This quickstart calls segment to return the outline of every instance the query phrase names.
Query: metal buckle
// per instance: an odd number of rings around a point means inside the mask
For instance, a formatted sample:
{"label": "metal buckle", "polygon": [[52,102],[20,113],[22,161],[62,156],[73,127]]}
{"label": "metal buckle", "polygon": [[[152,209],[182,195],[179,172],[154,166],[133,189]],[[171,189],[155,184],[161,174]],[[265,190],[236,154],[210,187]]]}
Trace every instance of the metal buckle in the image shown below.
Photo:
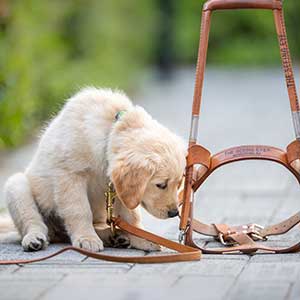
{"label": "metal buckle", "polygon": [[107,219],[107,223],[110,227],[111,232],[114,237],[116,233],[116,231],[115,226],[113,221],[114,201],[115,203],[116,193],[112,182],[110,182],[108,186],[108,189],[106,193],[105,191],[106,205]]}
{"label": "metal buckle", "polygon": [[225,237],[223,233],[219,233],[218,236],[218,240],[225,246],[233,246],[239,243],[236,242],[234,241],[225,241],[226,238]]}
{"label": "metal buckle", "polygon": [[258,224],[253,223],[251,224],[245,225],[246,228],[244,233],[246,233],[255,241],[266,241],[267,239],[267,237],[265,237],[261,236],[261,232],[264,228],[264,227]]}
{"label": "metal buckle", "polygon": [[250,224],[244,225],[242,227],[242,231],[229,231],[225,234],[221,233],[218,234],[218,240],[225,246],[233,246],[238,244],[237,242],[230,238],[231,233],[232,234],[236,234],[240,232],[241,232],[248,235],[253,241],[266,241],[268,237],[265,237],[261,236],[261,232],[264,228],[263,226],[254,223]]}
{"label": "metal buckle", "polygon": [[178,240],[181,245],[182,244],[184,243],[184,239],[187,232],[189,228],[189,225],[186,225],[188,226],[184,229],[182,229],[179,231]]}

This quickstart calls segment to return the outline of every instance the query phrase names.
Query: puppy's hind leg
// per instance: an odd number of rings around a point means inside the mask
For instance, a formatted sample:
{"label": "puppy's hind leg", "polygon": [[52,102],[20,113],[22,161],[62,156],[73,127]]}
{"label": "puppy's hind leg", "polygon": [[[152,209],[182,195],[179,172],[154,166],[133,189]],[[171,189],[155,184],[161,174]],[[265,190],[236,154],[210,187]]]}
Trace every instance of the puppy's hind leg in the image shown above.
{"label": "puppy's hind leg", "polygon": [[8,208],[15,225],[22,237],[22,245],[25,251],[37,251],[46,248],[48,244],[48,239],[47,237],[48,231],[47,227],[43,221],[42,217],[38,210],[31,191],[30,183],[27,177],[24,173],[17,173],[9,178],[6,183],[4,189],[4,194]]}

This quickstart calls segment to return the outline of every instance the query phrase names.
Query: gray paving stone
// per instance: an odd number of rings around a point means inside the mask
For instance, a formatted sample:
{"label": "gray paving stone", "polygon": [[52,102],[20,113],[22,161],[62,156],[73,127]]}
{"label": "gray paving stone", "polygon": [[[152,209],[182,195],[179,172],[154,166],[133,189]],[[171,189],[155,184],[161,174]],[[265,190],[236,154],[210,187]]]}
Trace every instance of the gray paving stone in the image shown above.
{"label": "gray paving stone", "polygon": [[249,261],[250,259],[249,255],[239,254],[229,254],[223,255],[207,254],[203,254],[203,258],[205,258],[205,260],[238,260]]}
{"label": "gray paving stone", "polygon": [[255,255],[251,257],[251,262],[252,264],[258,262],[280,263],[292,262],[295,263],[300,263],[300,253],[291,253],[289,254],[282,254],[278,255],[268,254],[261,254]]}
{"label": "gray paving stone", "polygon": [[128,264],[113,264],[115,265],[103,264],[99,265],[95,264],[88,264],[82,263],[74,264],[64,264],[51,263],[47,264],[35,264],[27,265],[18,270],[18,275],[21,274],[20,276],[26,276],[32,274],[53,274],[54,278],[58,274],[64,275],[69,274],[89,274],[89,276],[93,276],[96,274],[114,274],[125,273],[129,271],[132,266]]}
{"label": "gray paving stone", "polygon": [[110,288],[114,289],[130,287],[134,286],[135,288],[168,287],[173,285],[177,282],[179,277],[178,274],[169,274],[165,275],[161,274],[152,275],[145,274],[145,276],[140,276],[140,274],[135,274],[131,273],[123,274],[112,275],[108,274],[93,274],[92,278],[89,273],[84,273],[80,274],[76,273],[75,274],[71,274],[65,277],[62,282],[62,285],[71,285],[82,282],[86,282],[86,285],[91,287],[99,283],[102,288]]}
{"label": "gray paving stone", "polygon": [[47,291],[61,280],[61,275],[57,273],[57,276],[49,278],[49,276],[45,277],[41,277],[38,273],[36,277],[31,276],[29,277],[20,276],[16,276],[15,274],[7,276],[1,278],[0,283],[1,299],[5,300],[38,299]]}
{"label": "gray paving stone", "polygon": [[35,269],[31,268],[20,267],[19,269],[14,272],[10,274],[6,274],[0,273],[0,280],[1,280],[5,281],[9,279],[15,281],[19,280],[20,281],[25,281],[25,282],[29,281],[33,282],[53,280],[51,281],[60,281],[64,276],[64,275],[60,270],[56,270],[52,272],[51,271],[43,272],[39,271],[36,267]]}
{"label": "gray paving stone", "polygon": [[212,193],[209,195],[203,194],[205,195],[196,202],[194,216],[206,223],[221,223],[223,222],[234,225],[252,223],[259,223],[263,225],[270,223],[284,197],[279,192],[278,196],[274,191],[260,195],[254,194],[244,194],[240,192],[225,195]]}
{"label": "gray paving stone", "polygon": [[206,223],[222,223],[226,217],[233,215],[233,208],[239,203],[241,195],[238,193],[226,195],[214,194],[204,194],[201,198],[201,196],[196,195],[195,207],[194,212],[195,217],[202,221]]}
{"label": "gray paving stone", "polygon": [[[167,288],[160,288],[156,290],[152,288],[127,287],[119,289],[106,288],[101,285],[101,282],[99,282],[91,287],[81,283],[75,290],[73,286],[68,286],[60,285],[51,290],[41,298],[43,300],[56,299],[59,297],[68,297],[73,300],[85,300],[90,297],[100,297],[104,299],[119,300],[130,300],[134,299],[145,300],[164,300],[170,298],[176,300],[183,299],[183,297],[187,295],[186,291],[177,293],[171,291]],[[199,299],[198,294],[197,297],[191,297],[191,299]]]}
{"label": "gray paving stone", "polygon": [[299,300],[300,290],[300,279],[298,276],[296,283],[292,285],[288,294],[288,295],[287,299],[290,300]]}
{"label": "gray paving stone", "polygon": [[194,276],[186,275],[179,280],[176,284],[178,289],[182,289],[186,291],[185,299],[188,299],[191,295],[193,299],[200,299],[213,300],[224,299],[227,293],[234,282],[235,279],[232,277],[216,277],[198,276]]}
{"label": "gray paving stone", "polygon": [[205,255],[202,260],[198,262],[186,262],[174,264],[156,264],[144,266],[145,265],[136,265],[130,270],[129,274],[172,274],[183,275],[187,274],[191,275],[214,276],[220,276],[224,277],[228,276],[235,277],[240,273],[244,266],[247,262],[247,260],[235,260],[237,259],[229,260],[231,259],[219,260],[205,259]]}
{"label": "gray paving stone", "polygon": [[[169,275],[159,276],[161,275],[137,277],[127,274],[126,277],[122,276],[115,278],[106,277],[102,278],[94,277],[84,284],[85,280],[84,275],[81,279],[73,276],[68,276],[58,285],[52,289],[41,299],[53,299],[65,294],[68,290],[68,296],[72,299],[84,299],[89,295],[100,295],[104,298],[115,299],[182,299],[188,298],[194,300],[202,299],[204,294],[206,299],[222,299],[233,282],[235,278],[208,277],[196,276],[187,276],[180,278]],[[76,292],[71,289],[74,285],[79,287]]]}
{"label": "gray paving stone", "polygon": [[247,281],[237,282],[234,288],[230,291],[229,296],[225,299],[232,300],[251,300],[255,299],[272,300],[279,300],[286,299],[287,296],[291,287],[291,283],[287,282],[275,281],[267,281],[261,280],[257,277],[257,281]]}
{"label": "gray paving stone", "polygon": [[19,266],[15,265],[1,265],[0,268],[0,275],[1,273],[5,273],[5,274],[14,272],[20,268]]}
{"label": "gray paving stone", "polygon": [[248,264],[241,274],[239,278],[240,281],[246,281],[246,282],[258,280],[265,281],[263,282],[269,281],[273,282],[277,281],[286,282],[292,282],[299,276],[300,272],[300,263],[292,262],[283,262],[279,261],[273,262],[258,262],[252,264],[250,260],[250,264]]}
{"label": "gray paving stone", "polygon": [[173,275],[163,276],[159,275],[155,276],[132,276],[129,274],[124,275],[120,274],[116,276],[93,274],[91,275],[86,273],[84,274],[73,274],[64,278],[61,283],[49,291],[42,299],[55,299],[65,295],[71,299],[85,299],[90,296],[112,299],[166,299],[166,295],[170,297],[170,288],[178,279],[178,277]]}

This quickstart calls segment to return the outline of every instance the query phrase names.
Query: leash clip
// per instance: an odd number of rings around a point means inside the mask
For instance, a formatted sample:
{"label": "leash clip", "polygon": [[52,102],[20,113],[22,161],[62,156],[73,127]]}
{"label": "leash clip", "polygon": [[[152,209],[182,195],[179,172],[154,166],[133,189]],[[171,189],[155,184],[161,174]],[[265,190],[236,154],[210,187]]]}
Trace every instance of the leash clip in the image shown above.
{"label": "leash clip", "polygon": [[107,219],[106,221],[110,228],[112,235],[115,236],[116,232],[115,225],[113,221],[114,204],[116,196],[116,193],[112,182],[111,181],[108,185],[108,189],[105,193],[106,203],[106,207]]}
{"label": "leash clip", "polygon": [[190,226],[188,224],[185,229],[181,229],[179,232],[178,239],[179,243],[182,244],[184,243],[184,239],[187,232]]}

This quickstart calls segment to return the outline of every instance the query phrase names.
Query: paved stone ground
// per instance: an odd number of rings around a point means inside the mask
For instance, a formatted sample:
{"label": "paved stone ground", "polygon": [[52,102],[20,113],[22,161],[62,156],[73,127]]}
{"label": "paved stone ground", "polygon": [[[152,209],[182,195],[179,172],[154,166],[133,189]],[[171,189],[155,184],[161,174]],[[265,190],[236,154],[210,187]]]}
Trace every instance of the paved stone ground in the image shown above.
{"label": "paved stone ground", "polygon": [[[272,255],[206,255],[198,262],[154,265],[142,265],[111,263],[89,259],[76,253],[67,253],[45,262],[28,265],[17,265],[0,268],[0,299],[87,299],[87,297],[111,299],[188,299],[300,299],[300,254]],[[199,138],[202,144],[214,152],[238,144],[268,144],[284,148],[293,138],[288,102],[280,70],[254,71],[226,71],[210,69],[206,79]],[[254,222],[264,225],[286,218],[298,210],[300,193],[295,179],[281,167],[267,162],[256,162],[252,161],[229,165],[217,171],[206,183],[197,195],[196,216],[208,222],[228,222],[232,224]],[[150,78],[145,86],[141,86],[135,100],[142,105],[157,119],[184,137],[188,135],[193,84],[193,70],[182,70],[175,73],[171,81],[161,81]],[[34,145],[30,145],[0,159],[0,187],[8,175],[24,167],[32,154]],[[146,227],[169,238],[177,239],[177,220],[159,221],[144,213]],[[0,259],[35,257],[49,253],[64,245],[52,245],[43,253],[24,254],[17,243],[1,243],[0,248]],[[299,226],[288,235],[275,239],[271,244],[286,245],[300,240]],[[149,255],[142,251],[109,249],[105,251],[114,254]],[[202,236],[198,243],[205,243]],[[215,244],[211,240],[207,246]],[[0,197],[1,207],[4,200]]]}

